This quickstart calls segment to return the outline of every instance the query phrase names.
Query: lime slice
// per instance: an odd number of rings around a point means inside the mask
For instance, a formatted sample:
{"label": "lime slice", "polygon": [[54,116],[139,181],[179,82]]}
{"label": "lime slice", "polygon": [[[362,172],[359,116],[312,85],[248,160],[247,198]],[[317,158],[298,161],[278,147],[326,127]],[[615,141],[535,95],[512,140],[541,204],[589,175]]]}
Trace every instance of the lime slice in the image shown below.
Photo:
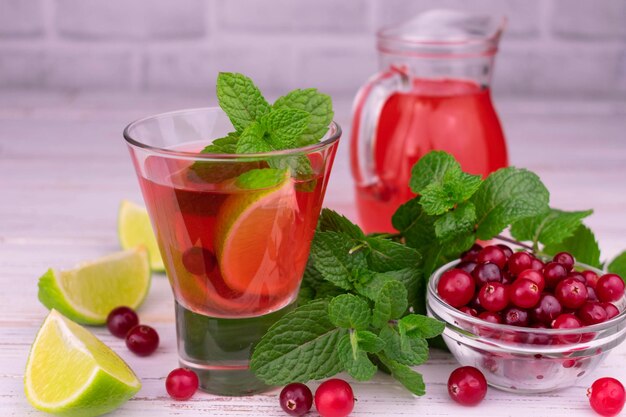
{"label": "lime slice", "polygon": [[27,362],[24,380],[24,387],[27,399],[33,407],[46,412],[69,417],[84,417],[97,416],[111,411],[117,408],[140,390],[141,384],[135,374],[121,358],[87,330],[62,316],[59,312],[52,310],[44,322],[35,339]]}
{"label": "lime slice", "polygon": [[135,309],[141,304],[150,287],[150,270],[147,251],[141,247],[116,253],[91,262],[81,264],[74,269],[63,271],[57,271],[50,268],[39,280],[39,299],[46,307],[57,310],[67,317],[80,323],[94,325],[104,324],[110,311],[119,306],[127,306]]}
{"label": "lime slice", "polygon": [[122,249],[130,249],[137,246],[143,246],[149,251],[151,270],[159,272],[163,272],[165,269],[156,238],[152,228],[148,214],[145,208],[124,199],[120,205],[118,213],[118,235]]}
{"label": "lime slice", "polygon": [[230,195],[221,206],[217,215],[215,249],[223,280],[232,289],[243,292],[251,289],[251,284],[256,281],[252,288],[264,285],[270,289],[277,285],[280,278],[276,266],[276,259],[284,253],[291,253],[293,242],[285,232],[294,229],[289,226],[295,221],[298,209],[293,180],[287,171],[278,185],[267,189],[248,191]]}

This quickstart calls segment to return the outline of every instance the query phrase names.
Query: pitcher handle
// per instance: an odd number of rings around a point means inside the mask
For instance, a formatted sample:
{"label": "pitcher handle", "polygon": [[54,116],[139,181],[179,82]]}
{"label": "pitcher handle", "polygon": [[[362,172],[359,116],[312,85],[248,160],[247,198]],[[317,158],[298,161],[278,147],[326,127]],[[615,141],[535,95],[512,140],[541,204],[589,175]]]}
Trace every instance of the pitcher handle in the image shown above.
{"label": "pitcher handle", "polygon": [[410,87],[410,79],[405,69],[393,66],[387,71],[379,73],[369,80],[358,92],[353,105],[353,126],[351,134],[351,144],[352,148],[351,169],[357,186],[368,187],[380,183],[376,168],[375,145],[379,119],[383,106],[391,95],[399,91],[408,91]]}

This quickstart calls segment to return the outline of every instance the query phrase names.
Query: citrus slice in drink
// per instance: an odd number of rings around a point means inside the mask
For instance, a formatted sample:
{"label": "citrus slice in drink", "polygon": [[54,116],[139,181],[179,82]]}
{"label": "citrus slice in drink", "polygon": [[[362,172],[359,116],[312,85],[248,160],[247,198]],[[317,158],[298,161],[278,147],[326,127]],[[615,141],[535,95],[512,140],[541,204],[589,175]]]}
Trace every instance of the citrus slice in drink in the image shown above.
{"label": "citrus slice in drink", "polygon": [[120,205],[118,213],[118,235],[122,249],[130,249],[139,246],[144,246],[148,251],[150,258],[150,265],[153,271],[161,272],[165,270],[164,265],[159,249],[155,235],[153,231],[147,211],[145,208],[124,199]]}
{"label": "citrus slice in drink", "polygon": [[127,306],[135,309],[141,304],[148,292],[150,286],[151,274],[147,252],[142,246],[129,250],[120,252],[89,262],[84,263],[71,270],[59,271],[50,268],[39,280],[39,300],[48,308],[57,310],[67,317],[82,324],[101,325],[105,323],[107,316],[111,310],[119,306]]}
{"label": "citrus slice in drink", "polygon": [[280,265],[291,265],[294,242],[298,237],[292,235],[298,210],[294,183],[287,171],[281,181],[273,187],[264,189],[248,190],[230,195],[221,206],[216,219],[215,249],[218,263],[222,277],[228,287],[241,292],[270,293],[291,284]]}
{"label": "citrus slice in drink", "polygon": [[69,417],[87,417],[101,415],[117,408],[140,390],[141,384],[135,374],[121,358],[86,329],[62,316],[58,311],[52,310],[41,327],[31,348],[24,377],[24,387],[27,399],[33,407],[46,412]]}

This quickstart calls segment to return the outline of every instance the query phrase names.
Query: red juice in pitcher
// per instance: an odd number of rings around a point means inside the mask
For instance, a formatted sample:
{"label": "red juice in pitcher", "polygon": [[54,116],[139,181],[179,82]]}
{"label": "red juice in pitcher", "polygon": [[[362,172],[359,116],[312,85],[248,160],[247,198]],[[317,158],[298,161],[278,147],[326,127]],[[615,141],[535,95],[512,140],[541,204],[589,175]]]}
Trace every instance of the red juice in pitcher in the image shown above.
{"label": "red juice in pitcher", "polygon": [[489,87],[499,40],[505,24],[505,19],[478,14],[444,10],[434,10],[420,14],[407,23],[381,30],[376,37],[381,70],[363,86],[357,95],[354,103],[350,153],[352,171],[355,182],[355,201],[360,224],[366,232],[395,232],[390,219],[398,207],[414,196],[409,187],[411,168],[424,155],[433,149],[450,152],[467,172],[484,176],[508,164],[506,146],[502,130],[492,102]]}
{"label": "red juice in pitcher", "polygon": [[[412,167],[423,155],[433,150],[444,150],[456,156],[464,171],[485,176],[491,172],[507,165],[507,154],[502,130],[497,116],[492,106],[489,88],[480,86],[470,81],[449,79],[435,80],[414,79],[412,91],[393,93],[384,104],[379,117],[374,148],[374,159],[379,182],[364,186],[356,185],[356,200],[360,220],[367,231],[391,231],[390,218],[399,206],[414,196],[408,186]],[[352,153],[358,148],[353,145]]]}

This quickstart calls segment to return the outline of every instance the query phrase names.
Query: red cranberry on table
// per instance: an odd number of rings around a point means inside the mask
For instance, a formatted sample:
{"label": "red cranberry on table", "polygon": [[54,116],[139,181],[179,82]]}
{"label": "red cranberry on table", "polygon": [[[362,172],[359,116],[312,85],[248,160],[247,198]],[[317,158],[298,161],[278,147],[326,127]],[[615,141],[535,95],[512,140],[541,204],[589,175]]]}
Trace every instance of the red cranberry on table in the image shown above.
{"label": "red cranberry on table", "polygon": [[129,307],[122,306],[114,309],[109,313],[106,321],[107,327],[111,334],[119,338],[124,338],[130,329],[139,324],[139,319],[137,313]]}
{"label": "red cranberry on table", "polygon": [[468,366],[457,368],[452,372],[448,380],[448,393],[453,400],[462,405],[471,406],[480,403],[485,397],[487,390],[487,383],[485,378],[481,371],[474,367]]}
{"label": "red cranberry on table", "polygon": [[294,416],[301,416],[307,413],[311,408],[313,401],[313,396],[311,390],[305,385],[301,383],[291,383],[284,387],[281,392],[279,398],[281,408],[288,414]]}
{"label": "red cranberry on table", "polygon": [[588,390],[587,394],[590,404],[594,411],[603,416],[613,416],[619,414],[623,408],[626,400],[626,393],[623,385],[616,379],[608,377],[604,377],[595,381]]}
{"label": "red cranberry on table", "polygon": [[196,374],[191,370],[184,368],[177,368],[169,373],[166,379],[166,390],[173,399],[181,401],[189,399],[195,394],[199,386],[199,380]]}
{"label": "red cranberry on table", "polygon": [[157,332],[152,327],[145,325],[137,325],[128,331],[126,338],[126,344],[129,350],[139,356],[148,356],[156,350],[159,344],[159,337]]}
{"label": "red cranberry on table", "polygon": [[323,417],[344,417],[349,415],[353,410],[355,400],[351,386],[345,381],[340,379],[329,379],[321,384],[316,390],[314,400],[317,411]]}

